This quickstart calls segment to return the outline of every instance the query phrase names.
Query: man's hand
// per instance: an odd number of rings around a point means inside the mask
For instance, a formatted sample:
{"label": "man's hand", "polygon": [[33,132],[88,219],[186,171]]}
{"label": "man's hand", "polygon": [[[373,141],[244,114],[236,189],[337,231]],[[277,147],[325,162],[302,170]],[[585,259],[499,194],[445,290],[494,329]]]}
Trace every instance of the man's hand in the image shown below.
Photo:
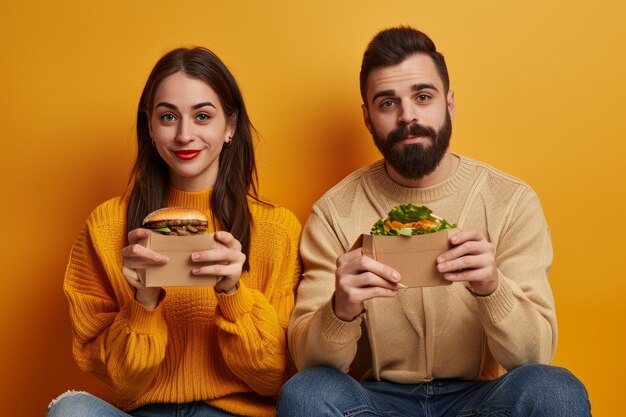
{"label": "man's hand", "polygon": [[450,242],[454,247],[440,255],[437,259],[437,269],[444,274],[444,278],[451,281],[464,281],[468,282],[473,292],[478,295],[485,296],[492,294],[498,287],[498,276],[493,245],[478,231],[472,230],[457,233],[450,237]]}
{"label": "man's hand", "polygon": [[393,269],[362,254],[362,249],[358,248],[342,255],[337,259],[336,284],[333,307],[336,315],[340,320],[351,321],[364,310],[364,301],[378,297],[392,297],[396,295],[399,288],[400,274]]}

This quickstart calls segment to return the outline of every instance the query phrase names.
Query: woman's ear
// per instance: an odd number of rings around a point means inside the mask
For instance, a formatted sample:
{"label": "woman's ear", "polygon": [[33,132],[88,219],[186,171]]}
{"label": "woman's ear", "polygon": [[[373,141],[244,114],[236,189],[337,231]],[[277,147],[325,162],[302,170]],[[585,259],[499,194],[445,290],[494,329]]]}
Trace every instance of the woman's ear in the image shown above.
{"label": "woman's ear", "polygon": [[149,133],[150,138],[154,141],[154,135],[152,127],[151,119],[150,114],[146,113],[145,113],[147,125]]}
{"label": "woman's ear", "polygon": [[226,135],[226,137],[232,139],[234,136],[236,132],[237,120],[237,114],[234,114],[227,118]]}

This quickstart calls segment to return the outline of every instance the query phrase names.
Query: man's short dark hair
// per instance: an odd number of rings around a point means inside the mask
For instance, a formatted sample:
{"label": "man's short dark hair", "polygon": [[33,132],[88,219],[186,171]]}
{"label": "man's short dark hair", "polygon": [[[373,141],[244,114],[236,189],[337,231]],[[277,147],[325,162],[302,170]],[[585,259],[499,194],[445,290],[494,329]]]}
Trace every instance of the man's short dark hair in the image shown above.
{"label": "man's short dark hair", "polygon": [[434,42],[424,33],[408,26],[400,26],[382,30],[371,40],[363,56],[360,77],[360,89],[363,103],[367,105],[366,90],[368,77],[371,71],[377,68],[395,65],[399,64],[409,57],[416,54],[424,54],[431,57],[443,82],[445,94],[449,89],[449,78],[447,68],[444,57],[441,53],[437,51]]}

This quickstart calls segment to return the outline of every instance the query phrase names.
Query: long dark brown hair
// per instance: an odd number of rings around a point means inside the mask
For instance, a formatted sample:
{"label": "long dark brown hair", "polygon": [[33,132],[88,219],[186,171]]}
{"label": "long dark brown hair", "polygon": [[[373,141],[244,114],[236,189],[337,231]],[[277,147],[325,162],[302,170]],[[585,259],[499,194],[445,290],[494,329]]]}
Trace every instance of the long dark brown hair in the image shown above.
{"label": "long dark brown hair", "polygon": [[213,218],[217,226],[230,232],[242,244],[242,251],[247,257],[243,268],[249,270],[250,227],[252,222],[247,197],[250,196],[259,202],[256,185],[258,180],[256,168],[252,135],[257,133],[249,119],[241,92],[232,74],[221,60],[210,50],[200,47],[174,49],[163,56],[156,64],[149,76],[139,102],[137,116],[137,135],[138,153],[131,175],[132,188],[127,214],[127,232],[140,227],[143,219],[147,214],[166,205],[170,181],[168,167],[152,144],[148,124],[153,105],[154,95],[161,82],[167,77],[180,71],[190,77],[203,81],[215,91],[219,98],[227,120],[236,120],[236,130],[229,147],[223,147],[219,159],[219,168],[210,203]]}

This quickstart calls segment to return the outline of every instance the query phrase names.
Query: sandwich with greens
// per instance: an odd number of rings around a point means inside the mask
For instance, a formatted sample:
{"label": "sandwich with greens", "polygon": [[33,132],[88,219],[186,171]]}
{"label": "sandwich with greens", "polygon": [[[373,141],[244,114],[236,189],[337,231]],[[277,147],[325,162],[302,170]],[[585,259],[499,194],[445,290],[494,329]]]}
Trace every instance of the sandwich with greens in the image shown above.
{"label": "sandwich with greens", "polygon": [[443,230],[455,228],[457,226],[433,214],[431,210],[425,206],[416,206],[410,203],[396,206],[391,209],[386,218],[378,220],[373,226],[371,230],[371,235],[386,236],[410,236],[419,235],[437,232]]}

